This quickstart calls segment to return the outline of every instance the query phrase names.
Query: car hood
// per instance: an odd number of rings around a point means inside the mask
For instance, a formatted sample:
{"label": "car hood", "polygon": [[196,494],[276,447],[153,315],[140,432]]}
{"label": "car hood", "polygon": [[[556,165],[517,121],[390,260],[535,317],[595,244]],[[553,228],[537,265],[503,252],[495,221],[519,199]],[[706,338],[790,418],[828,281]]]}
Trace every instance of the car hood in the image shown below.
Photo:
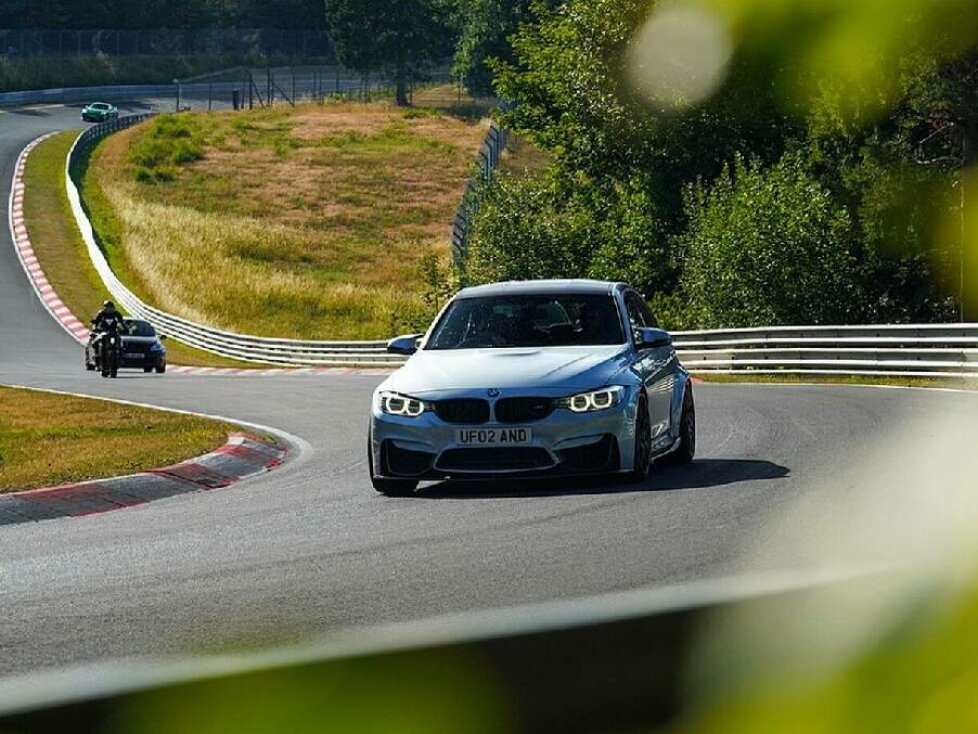
{"label": "car hood", "polygon": [[411,357],[406,364],[383,383],[380,388],[421,396],[430,392],[484,388],[556,388],[585,389],[602,386],[627,366],[627,345],[612,346],[466,349],[462,350],[422,350]]}

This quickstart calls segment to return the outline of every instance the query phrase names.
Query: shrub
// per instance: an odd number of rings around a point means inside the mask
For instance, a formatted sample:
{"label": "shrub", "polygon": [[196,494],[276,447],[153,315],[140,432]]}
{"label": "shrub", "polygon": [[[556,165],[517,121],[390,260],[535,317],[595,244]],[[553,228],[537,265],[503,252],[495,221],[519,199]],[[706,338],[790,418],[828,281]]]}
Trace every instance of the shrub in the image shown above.
{"label": "shrub", "polygon": [[684,261],[682,288],[693,323],[702,328],[845,322],[860,306],[858,279],[850,249],[851,227],[847,211],[834,205],[828,192],[806,171],[801,157],[791,153],[766,170],[757,160],[747,162],[738,156],[708,188],[701,183],[689,188],[686,204],[690,227],[680,240]]}
{"label": "shrub", "polygon": [[669,284],[674,269],[657,226],[654,208],[641,183],[629,181],[611,192],[588,189],[587,198],[568,195],[551,170],[526,177],[502,175],[483,189],[480,207],[472,234],[465,280],[475,283],[546,278],[597,278],[630,282],[648,292],[653,292]]}
{"label": "shrub", "polygon": [[135,180],[141,183],[170,181],[174,179],[180,168],[200,159],[204,156],[201,132],[196,121],[189,117],[172,114],[163,114],[154,119],[145,131],[137,137],[129,152],[129,160],[135,167],[132,173]]}

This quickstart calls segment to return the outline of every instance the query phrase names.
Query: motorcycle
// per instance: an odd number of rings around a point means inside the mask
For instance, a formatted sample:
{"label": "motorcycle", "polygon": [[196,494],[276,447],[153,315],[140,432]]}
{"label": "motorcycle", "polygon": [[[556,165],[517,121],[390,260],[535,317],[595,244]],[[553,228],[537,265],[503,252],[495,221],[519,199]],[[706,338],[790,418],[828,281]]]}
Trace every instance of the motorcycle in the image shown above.
{"label": "motorcycle", "polygon": [[122,339],[120,334],[115,331],[108,331],[98,335],[86,350],[86,369],[90,371],[99,371],[103,377],[116,378],[121,360]]}
{"label": "motorcycle", "polygon": [[102,377],[107,377],[116,378],[118,371],[121,358],[121,336],[116,332],[108,332],[102,337],[100,347],[100,365]]}

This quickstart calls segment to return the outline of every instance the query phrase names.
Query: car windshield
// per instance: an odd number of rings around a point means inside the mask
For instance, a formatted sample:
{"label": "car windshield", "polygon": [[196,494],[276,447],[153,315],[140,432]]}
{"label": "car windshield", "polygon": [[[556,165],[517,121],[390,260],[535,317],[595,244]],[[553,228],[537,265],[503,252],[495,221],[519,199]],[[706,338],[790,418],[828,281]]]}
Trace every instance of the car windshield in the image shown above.
{"label": "car windshield", "polygon": [[100,103],[95,103],[90,106],[94,109],[103,110],[108,109],[108,105]]}
{"label": "car windshield", "polygon": [[130,336],[147,337],[156,337],[156,332],[152,325],[147,321],[135,320],[127,320],[125,323],[125,334]]}
{"label": "car windshield", "polygon": [[425,349],[439,350],[484,348],[607,345],[623,344],[624,336],[615,299],[610,295],[573,294],[565,295],[540,294],[458,299],[451,304],[434,329]]}

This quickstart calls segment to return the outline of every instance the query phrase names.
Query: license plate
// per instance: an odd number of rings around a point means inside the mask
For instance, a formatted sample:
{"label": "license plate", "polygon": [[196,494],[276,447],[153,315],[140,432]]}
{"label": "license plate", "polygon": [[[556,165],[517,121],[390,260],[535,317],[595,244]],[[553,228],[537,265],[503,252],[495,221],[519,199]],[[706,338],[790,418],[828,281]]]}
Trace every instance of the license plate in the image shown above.
{"label": "license plate", "polygon": [[532,432],[530,428],[520,427],[509,427],[505,428],[466,428],[457,430],[457,442],[464,445],[485,446],[497,446],[524,445],[530,443],[532,439]]}
{"label": "license plate", "polygon": [[140,353],[134,353],[130,352],[128,353],[124,353],[124,358],[129,359],[143,359],[144,355]]}

